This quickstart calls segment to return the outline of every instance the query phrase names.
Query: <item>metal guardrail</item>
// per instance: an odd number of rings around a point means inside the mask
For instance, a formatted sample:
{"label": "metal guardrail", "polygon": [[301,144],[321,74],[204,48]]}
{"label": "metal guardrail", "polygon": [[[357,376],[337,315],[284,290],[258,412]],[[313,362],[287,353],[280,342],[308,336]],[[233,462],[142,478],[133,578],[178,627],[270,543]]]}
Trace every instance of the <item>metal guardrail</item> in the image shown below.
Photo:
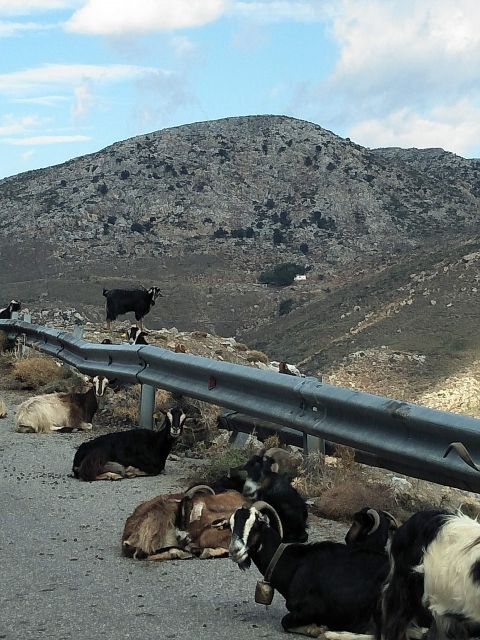
{"label": "metal guardrail", "polygon": [[[104,345],[89,343],[64,331],[30,324],[22,321],[0,320],[0,328],[15,336],[25,336],[25,342],[75,367],[83,373],[93,375],[97,373],[129,382],[136,382],[202,400],[300,431],[305,434],[352,447],[360,452],[364,462],[423,479],[480,493],[480,473],[469,467],[454,454],[445,459],[444,455],[451,442],[462,442],[475,460],[480,460],[480,419],[443,412],[362,392],[323,383],[312,377],[302,378],[278,375],[253,368],[170,351],[156,346]],[[153,393],[146,399],[146,406],[153,401]]]}

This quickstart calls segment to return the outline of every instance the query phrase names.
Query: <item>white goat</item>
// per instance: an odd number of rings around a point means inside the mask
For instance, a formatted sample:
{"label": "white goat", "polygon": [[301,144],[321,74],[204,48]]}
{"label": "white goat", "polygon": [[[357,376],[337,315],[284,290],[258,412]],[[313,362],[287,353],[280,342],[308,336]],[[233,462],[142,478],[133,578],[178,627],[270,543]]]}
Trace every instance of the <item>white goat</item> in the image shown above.
{"label": "white goat", "polygon": [[109,380],[103,376],[97,376],[92,380],[93,386],[84,393],[57,393],[35,396],[23,402],[18,408],[16,418],[16,428],[17,432],[44,433],[66,429],[75,429],[88,430],[92,429],[92,419],[98,407],[98,398],[103,396]]}

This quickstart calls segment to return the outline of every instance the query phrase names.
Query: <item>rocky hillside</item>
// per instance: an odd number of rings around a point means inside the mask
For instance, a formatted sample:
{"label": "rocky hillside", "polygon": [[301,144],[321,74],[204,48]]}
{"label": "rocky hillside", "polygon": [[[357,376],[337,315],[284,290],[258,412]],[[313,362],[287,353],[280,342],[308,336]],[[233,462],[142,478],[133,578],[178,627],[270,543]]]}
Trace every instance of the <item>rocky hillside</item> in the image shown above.
{"label": "rocky hillside", "polygon": [[[255,116],[194,124],[161,131],[120,142],[99,152],[56,166],[0,180],[0,252],[2,259],[0,294],[23,298],[31,308],[74,306],[91,319],[102,318],[102,286],[159,283],[165,295],[150,316],[153,326],[176,326],[181,330],[199,329],[228,335],[257,330],[278,317],[280,303],[291,300],[287,308],[303,307],[342,292],[344,286],[351,286],[353,296],[359,272],[367,277],[398,266],[415,255],[437,249],[440,244],[470,240],[478,218],[480,160],[467,160],[441,150],[366,149],[313,124],[285,117]],[[270,265],[289,261],[312,267],[306,282],[288,290],[268,289],[258,284],[259,273]],[[298,347],[296,358],[308,356],[308,349]]]}

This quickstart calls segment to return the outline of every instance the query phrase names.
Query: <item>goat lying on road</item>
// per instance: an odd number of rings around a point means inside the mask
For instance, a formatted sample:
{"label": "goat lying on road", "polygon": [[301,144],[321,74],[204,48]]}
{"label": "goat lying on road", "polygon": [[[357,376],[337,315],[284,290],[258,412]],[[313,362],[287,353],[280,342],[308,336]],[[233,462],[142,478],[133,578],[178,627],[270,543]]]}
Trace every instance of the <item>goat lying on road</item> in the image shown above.
{"label": "goat lying on road", "polygon": [[16,418],[16,431],[24,432],[46,433],[52,431],[75,429],[88,430],[92,429],[92,420],[98,408],[98,398],[103,397],[109,380],[103,376],[95,376],[90,389],[83,393],[55,393],[31,397],[18,406]]}
{"label": "goat lying on road", "polygon": [[347,544],[331,542],[321,542],[310,544],[290,544],[285,546],[272,567],[271,562],[282,540],[282,530],[280,517],[272,507],[264,502],[259,502],[248,508],[240,508],[231,517],[230,524],[232,535],[229,554],[242,570],[249,567],[252,560],[262,574],[270,573],[269,583],[284,596],[289,613],[281,620],[284,630],[309,636],[330,638],[326,629],[350,631],[360,633],[369,630],[373,622],[378,619],[381,588],[390,568],[385,548],[392,532],[396,525],[388,513],[367,508],[355,514],[354,522],[346,537]]}
{"label": "goat lying on road", "polygon": [[291,486],[289,478],[284,474],[278,474],[278,464],[275,459],[263,454],[253,456],[246,464],[245,468],[247,475],[242,494],[251,500],[261,500],[267,502],[277,511],[282,523],[284,532],[284,542],[304,542],[309,538],[306,531],[308,514],[306,502],[295,489]]}
{"label": "goat lying on road", "polygon": [[230,540],[229,519],[233,512],[246,502],[238,492],[232,491],[214,495],[209,486],[202,485],[190,488],[186,493],[161,495],[139,505],[131,516],[127,519],[122,537],[122,551],[125,556],[137,559],[162,560],[191,558],[195,555],[201,558],[217,557],[227,555]]}
{"label": "goat lying on road", "polygon": [[166,460],[174,444],[182,434],[183,427],[186,420],[186,415],[180,407],[176,406],[165,413],[161,412],[164,418],[162,427],[158,429],[136,429],[120,432],[116,432],[103,435],[81,444],[75,455],[73,463],[73,476],[86,481],[101,480],[117,480],[127,477],[158,475],[164,470]]}
{"label": "goat lying on road", "polygon": [[480,523],[461,513],[451,513],[441,510],[432,510],[418,512],[400,527],[392,542],[390,553],[392,567],[384,593],[383,604],[382,637],[386,640],[404,640],[406,631],[412,620],[420,617],[426,608],[433,618],[433,623],[426,637],[430,640],[465,640],[471,637],[477,637],[480,629]]}
{"label": "goat lying on road", "polygon": [[162,295],[158,287],[152,287],[148,290],[142,289],[110,289],[112,290],[103,289],[103,294],[106,298],[106,319],[107,329],[110,330],[112,321],[116,320],[118,316],[130,312],[134,312],[136,321],[138,322],[142,331],[144,330],[143,322],[143,318],[151,309],[154,306],[156,298]]}

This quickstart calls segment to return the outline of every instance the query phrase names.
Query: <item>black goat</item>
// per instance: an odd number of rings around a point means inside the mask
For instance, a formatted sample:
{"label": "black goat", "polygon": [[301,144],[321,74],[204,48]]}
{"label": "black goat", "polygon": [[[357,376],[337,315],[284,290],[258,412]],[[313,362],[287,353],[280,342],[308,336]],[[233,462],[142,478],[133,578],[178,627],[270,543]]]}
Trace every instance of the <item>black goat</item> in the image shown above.
{"label": "black goat", "polygon": [[284,529],[284,542],[306,542],[308,538],[306,530],[307,526],[308,510],[305,501],[291,485],[288,477],[284,474],[278,474],[278,465],[273,458],[265,455],[254,455],[244,466],[247,475],[243,489],[243,495],[252,500],[261,500],[269,503],[279,514]]}
{"label": "black goat", "polygon": [[143,331],[143,318],[151,309],[154,305],[157,297],[162,297],[159,287],[152,287],[148,290],[142,289],[110,289],[112,290],[103,289],[103,294],[106,298],[106,317],[107,329],[110,330],[112,321],[116,320],[118,316],[130,312],[135,312],[135,318]]}
{"label": "black goat", "polygon": [[129,343],[129,344],[133,345],[137,344],[142,345],[147,345],[146,337],[147,333],[143,331],[137,326],[133,325],[126,333],[126,337]]}
{"label": "black goat", "polygon": [[73,463],[73,475],[82,480],[88,481],[109,479],[116,480],[125,477],[130,477],[160,474],[164,469],[166,460],[171,450],[173,445],[180,436],[187,416],[180,407],[174,407],[164,414],[164,422],[162,430],[136,429],[103,435],[81,444],[75,455]]}
{"label": "black goat", "polygon": [[0,309],[0,319],[9,319],[12,317],[12,313],[20,311],[21,307],[21,303],[15,300],[13,300],[4,308]]}
{"label": "black goat", "polygon": [[232,533],[230,556],[242,570],[248,568],[252,560],[263,576],[269,571],[268,580],[272,588],[277,589],[285,599],[289,613],[282,618],[282,625],[285,630],[316,637],[323,633],[324,638],[342,637],[341,633],[329,635],[327,629],[347,632],[362,633],[371,629],[379,616],[379,604],[382,585],[388,573],[389,567],[388,556],[385,549],[395,525],[389,513],[366,508],[356,514],[353,524],[346,536],[347,544],[326,541],[308,544],[287,544],[272,569],[271,562],[282,540],[282,529],[279,514],[268,504],[260,502],[249,508],[240,508],[232,516],[230,522]]}
{"label": "black goat", "polygon": [[384,591],[382,607],[383,612],[382,635],[377,631],[377,638],[388,640],[405,640],[408,628],[413,620],[424,626],[431,626],[427,636],[428,640],[465,640],[471,637],[479,637],[480,627],[480,523],[461,513],[452,513],[442,510],[429,510],[416,513],[398,530],[392,541],[390,552],[392,568]]}

